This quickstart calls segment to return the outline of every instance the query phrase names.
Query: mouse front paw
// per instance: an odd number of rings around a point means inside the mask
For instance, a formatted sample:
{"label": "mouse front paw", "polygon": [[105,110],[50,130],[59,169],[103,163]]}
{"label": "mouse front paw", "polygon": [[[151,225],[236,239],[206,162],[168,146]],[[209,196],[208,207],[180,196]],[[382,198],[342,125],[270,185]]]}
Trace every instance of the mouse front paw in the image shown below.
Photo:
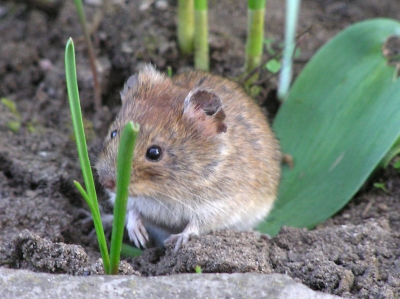
{"label": "mouse front paw", "polygon": [[184,230],[179,234],[173,234],[168,237],[164,242],[165,245],[170,245],[175,244],[174,251],[176,252],[180,247],[188,242],[191,236],[199,235],[199,231],[196,225],[188,224]]}
{"label": "mouse front paw", "polygon": [[146,248],[146,244],[149,240],[149,237],[142,220],[138,212],[130,210],[127,215],[127,224],[126,226],[130,240],[134,243],[137,248]]}

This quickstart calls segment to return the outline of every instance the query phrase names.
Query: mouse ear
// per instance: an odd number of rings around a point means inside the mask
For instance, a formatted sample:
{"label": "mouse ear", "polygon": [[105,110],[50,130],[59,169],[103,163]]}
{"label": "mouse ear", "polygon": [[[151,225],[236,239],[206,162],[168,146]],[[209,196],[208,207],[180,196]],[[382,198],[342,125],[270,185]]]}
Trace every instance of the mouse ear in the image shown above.
{"label": "mouse ear", "polygon": [[219,97],[215,93],[202,89],[193,89],[187,96],[184,102],[184,110],[183,115],[192,120],[197,127],[204,135],[209,136],[213,136],[220,133],[226,132],[227,127],[224,121],[226,117],[225,113],[222,107],[222,103]]}
{"label": "mouse ear", "polygon": [[133,89],[134,89],[138,82],[138,75],[132,75],[127,81],[124,86],[123,90],[120,93],[122,103],[123,102],[124,102],[129,92]]}

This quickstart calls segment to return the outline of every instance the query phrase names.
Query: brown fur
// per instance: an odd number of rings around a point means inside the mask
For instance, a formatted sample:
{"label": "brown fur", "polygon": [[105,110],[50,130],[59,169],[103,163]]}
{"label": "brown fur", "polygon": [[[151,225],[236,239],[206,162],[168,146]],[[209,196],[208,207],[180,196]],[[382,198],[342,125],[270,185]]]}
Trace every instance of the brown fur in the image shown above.
{"label": "brown fur", "polygon": [[[194,232],[205,233],[226,228],[244,230],[254,227],[268,214],[276,197],[280,174],[280,166],[281,156],[278,143],[263,114],[250,97],[235,83],[220,77],[197,71],[177,76],[171,79],[157,72],[148,65],[139,75],[130,79],[121,94],[123,105],[104,142],[104,147],[96,166],[101,182],[107,186],[107,181],[115,180],[116,157],[120,131],[128,121],[138,122],[141,126],[135,150],[129,191],[131,199],[127,209],[133,209],[139,213],[145,222],[164,227],[173,232],[180,232],[189,226],[195,227]],[[146,156],[147,147],[158,144],[163,150],[163,157],[159,162],[147,161]],[[117,137],[111,140],[110,135],[113,130],[117,130]]]}

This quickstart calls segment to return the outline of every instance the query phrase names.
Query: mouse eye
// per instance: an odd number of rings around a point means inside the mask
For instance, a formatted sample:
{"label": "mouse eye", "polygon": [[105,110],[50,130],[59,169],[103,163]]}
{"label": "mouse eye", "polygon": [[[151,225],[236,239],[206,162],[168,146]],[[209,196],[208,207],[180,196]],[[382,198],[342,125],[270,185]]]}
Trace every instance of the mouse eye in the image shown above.
{"label": "mouse eye", "polygon": [[116,137],[117,135],[117,130],[113,130],[110,135],[111,140],[112,139]]}
{"label": "mouse eye", "polygon": [[147,149],[146,156],[146,157],[149,161],[156,162],[160,160],[162,156],[162,151],[161,147],[154,145],[155,146],[151,146]]}

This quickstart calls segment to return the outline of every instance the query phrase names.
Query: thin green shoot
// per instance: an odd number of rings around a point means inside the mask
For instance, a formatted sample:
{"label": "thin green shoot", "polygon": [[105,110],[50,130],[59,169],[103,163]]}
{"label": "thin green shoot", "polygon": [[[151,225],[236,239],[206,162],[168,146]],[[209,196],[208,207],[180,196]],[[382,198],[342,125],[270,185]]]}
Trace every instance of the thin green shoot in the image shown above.
{"label": "thin green shoot", "polygon": [[83,188],[77,181],[75,184],[82,195],[86,200],[92,214],[97,237],[104,265],[105,273],[109,274],[110,263],[107,246],[99,209],[97,199],[93,177],[88,154],[81,112],[79,95],[77,83],[75,58],[74,45],[72,39],[70,38],[67,43],[65,53],[65,58],[66,78],[69,101],[73,125],[80,163],[87,192]]}
{"label": "thin green shoot", "polygon": [[292,77],[292,68],[293,56],[295,51],[296,45],[296,30],[299,11],[300,4],[301,0],[286,0],[286,14],[285,37],[285,45],[283,55],[282,66],[280,75],[279,79],[278,94],[278,98],[282,101],[287,97]]}
{"label": "thin green shoot", "polygon": [[6,125],[13,133],[17,133],[20,129],[22,124],[21,123],[20,121],[8,121],[6,124]]}
{"label": "thin green shoot", "polygon": [[97,112],[101,107],[101,89],[98,77],[96,65],[96,60],[93,45],[90,36],[83,7],[82,0],[74,0],[75,5],[77,10],[79,20],[82,26],[83,31],[85,40],[88,50],[89,57],[91,69],[93,77],[94,87],[94,104]]}
{"label": "thin green shoot", "polygon": [[208,0],[194,0],[194,8],[195,30],[194,41],[195,51],[194,56],[195,68],[200,70],[209,71],[209,55],[208,32]]}
{"label": "thin green shoot", "polygon": [[193,53],[194,41],[194,0],[178,0],[178,22],[177,31],[178,43],[179,49],[181,53],[187,55]]}
{"label": "thin green shoot", "polygon": [[8,108],[11,113],[19,119],[21,119],[21,116],[18,110],[15,102],[4,97],[2,98],[0,98],[0,102]]}
{"label": "thin green shoot", "polygon": [[125,223],[126,208],[128,196],[128,188],[130,180],[131,167],[133,158],[133,153],[137,136],[139,129],[139,125],[129,122],[123,130],[118,151],[117,166],[117,188],[114,213],[114,221],[112,230],[111,251],[109,256],[96,194],[90,163],[88,156],[86,141],[83,125],[76,75],[74,46],[71,37],[66,45],[65,59],[67,86],[72,119],[78,151],[79,158],[87,192],[78,181],[73,182],[87,203],[92,215],[100,249],[103,260],[104,270],[105,274],[118,274],[118,269],[119,265],[123,234]]}
{"label": "thin green shoot", "polygon": [[110,260],[111,274],[118,274],[119,262],[125,222],[126,209],[129,191],[128,189],[130,182],[132,164],[134,151],[137,135],[139,131],[139,125],[128,122],[122,132],[119,148],[118,150],[117,163],[116,198],[114,208],[114,220],[112,229],[112,233],[110,255]]}
{"label": "thin green shoot", "polygon": [[22,125],[21,121],[22,119],[22,117],[18,111],[16,104],[13,101],[6,98],[0,98],[0,103],[7,107],[9,111],[13,114],[14,118],[14,120],[7,121],[6,126],[14,133],[18,132],[20,129]]}
{"label": "thin green shoot", "polygon": [[202,273],[202,270],[201,266],[197,265],[195,267],[195,273],[200,274]]}
{"label": "thin green shoot", "polygon": [[86,192],[82,186],[79,182],[74,180],[73,182],[75,186],[84,198],[88,205],[90,210],[92,210],[93,206],[92,208],[92,200],[91,200]]}
{"label": "thin green shoot", "polygon": [[391,148],[382,160],[381,163],[380,163],[383,168],[387,168],[389,164],[394,158],[400,154],[400,139],[398,139]]}
{"label": "thin green shoot", "polygon": [[130,257],[136,257],[141,255],[143,251],[135,247],[123,243],[121,247],[121,256]]}
{"label": "thin green shoot", "polygon": [[172,78],[173,74],[171,66],[168,66],[167,69],[167,76],[170,78]]}
{"label": "thin green shoot", "polygon": [[[263,52],[264,32],[264,19],[266,3],[266,0],[248,0],[248,18],[247,37],[245,59],[245,73],[247,74],[253,70],[261,65],[261,61]],[[257,80],[259,74],[255,74],[247,80],[246,84],[249,84]]]}
{"label": "thin green shoot", "polygon": [[383,190],[385,193],[388,193],[388,191],[386,187],[386,184],[384,183],[377,183],[379,182],[373,184],[373,185],[375,188]]}

